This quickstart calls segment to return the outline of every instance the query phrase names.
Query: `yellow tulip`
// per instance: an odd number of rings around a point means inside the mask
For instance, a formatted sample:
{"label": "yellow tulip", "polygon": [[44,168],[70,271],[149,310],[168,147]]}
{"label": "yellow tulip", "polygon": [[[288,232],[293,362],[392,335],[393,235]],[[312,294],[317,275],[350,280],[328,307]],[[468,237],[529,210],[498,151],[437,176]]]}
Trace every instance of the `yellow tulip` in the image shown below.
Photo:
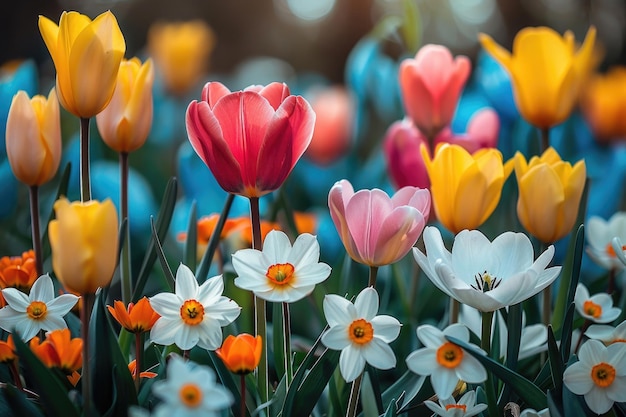
{"label": "yellow tulip", "polygon": [[480,34],[479,39],[484,49],[505,67],[511,76],[516,103],[521,115],[530,123],[542,129],[546,129],[562,122],[569,116],[577,100],[581,86],[590,71],[594,58],[593,54],[596,31],[594,27],[590,27],[582,46],[576,50],[574,36],[569,30],[562,36],[552,29],[545,27],[528,27],[519,31],[514,40],[512,54],[498,44],[488,35]]}
{"label": "yellow tulip", "polygon": [[125,41],[114,15],[109,11],[101,14],[92,21],[89,17],[73,11],[62,13],[58,26],[45,16],[39,16],[39,29],[52,58],[57,72],[56,83],[60,103],[69,112],[81,118],[90,118],[100,112],[109,102],[114,92],[119,66],[125,52]]}
{"label": "yellow tulip", "polygon": [[200,80],[208,68],[209,58],[215,44],[215,40],[213,32],[206,22],[199,20],[171,23],[158,22],[152,25],[149,30],[148,37],[148,49],[155,62],[157,69],[162,77],[167,90],[176,94],[184,94]]}
{"label": "yellow tulip", "polygon": [[578,161],[573,167],[570,163],[563,161],[557,152],[551,146],[539,157],[533,156],[528,163],[523,155],[519,152],[514,156],[515,170],[519,191],[517,211],[520,222],[528,232],[544,243],[552,243],[568,234],[575,223],[586,178],[586,168],[583,160]]}
{"label": "yellow tulip", "polygon": [[53,87],[47,98],[41,95],[37,95],[30,99],[25,91],[19,91],[13,98],[7,119],[6,132],[6,144],[8,160],[15,176],[22,182],[30,186],[39,186],[53,178],[57,171],[60,161],[62,148],[59,104]]}
{"label": "yellow tulip", "polygon": [[130,60],[123,60],[118,73],[117,84],[112,99],[106,108],[96,116],[97,126],[104,142],[115,151],[127,153],[138,149],[145,143],[151,127],[153,115],[153,107],[152,88],[154,77],[152,62],[149,58],[143,65],[137,57]]}
{"label": "yellow tulip", "polygon": [[581,98],[581,106],[586,119],[588,121],[596,139],[605,142],[625,137],[626,135],[626,67],[622,66],[617,66],[612,68],[604,75],[598,74],[594,76],[584,88]]}
{"label": "yellow tulip", "polygon": [[52,253],[52,265],[56,276],[68,291],[81,294],[94,294],[98,287],[106,287],[111,281],[116,265],[118,246],[118,218],[116,208],[109,198],[103,202],[93,200],[85,202],[70,202],[64,197],[55,202],[54,207],[56,218],[50,222],[48,231]]}
{"label": "yellow tulip", "polygon": [[426,147],[422,146],[421,151],[431,183],[431,192],[434,209],[438,220],[450,231],[455,234],[465,229],[475,229],[485,222],[495,209],[500,199],[504,182],[512,170],[512,164],[503,164],[501,152],[493,148],[485,148],[471,154],[459,145],[443,144],[438,146],[432,161]]}

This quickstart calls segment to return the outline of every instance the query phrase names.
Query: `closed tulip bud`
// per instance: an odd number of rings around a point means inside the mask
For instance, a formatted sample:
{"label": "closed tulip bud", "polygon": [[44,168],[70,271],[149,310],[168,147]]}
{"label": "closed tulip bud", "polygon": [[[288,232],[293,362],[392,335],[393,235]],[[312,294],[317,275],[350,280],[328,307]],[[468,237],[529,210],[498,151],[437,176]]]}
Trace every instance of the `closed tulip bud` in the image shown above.
{"label": "closed tulip bud", "polygon": [[105,287],[110,283],[116,266],[118,247],[118,218],[116,209],[113,203],[108,199],[103,202],[93,200],[86,202],[70,202],[64,198],[55,201],[54,208],[56,219],[51,221],[48,228],[50,243],[52,251],[52,265],[56,276],[66,289],[75,293],[84,294],[92,294],[100,287]]}
{"label": "closed tulip bud", "polygon": [[130,60],[123,60],[119,69],[115,91],[111,100],[107,107],[96,116],[97,126],[104,142],[113,150],[127,153],[139,149],[145,142],[150,131],[153,115],[153,105],[152,88],[154,77],[152,62],[149,58],[143,65],[137,57]]}
{"label": "closed tulip bud", "polygon": [[539,128],[546,129],[563,122],[570,114],[578,98],[582,83],[587,78],[594,61],[593,53],[596,31],[594,27],[589,28],[583,45],[579,48],[575,47],[574,35],[569,31],[562,36],[552,29],[545,27],[528,27],[521,30],[514,39],[512,53],[503,48],[487,35],[480,33],[479,38],[483,48],[505,67],[511,76],[515,99],[519,112],[526,121]]}
{"label": "closed tulip bud", "polygon": [[430,183],[423,158],[420,152],[421,145],[428,146],[427,138],[418,130],[410,119],[406,118],[402,120],[394,122],[387,130],[383,144],[384,153],[387,164],[387,169],[392,182],[397,189],[407,186],[413,186],[421,188],[429,188]]}
{"label": "closed tulip bud", "polygon": [[228,369],[235,374],[244,375],[253,371],[259,364],[263,346],[262,340],[261,336],[254,336],[244,333],[236,336],[230,335],[225,339],[221,347],[215,351]]}
{"label": "closed tulip bud", "polygon": [[38,95],[30,99],[24,91],[19,91],[13,98],[7,121],[6,138],[7,156],[14,175],[22,182],[30,186],[39,186],[53,178],[57,171],[60,161],[62,148],[59,105],[54,88],[50,92],[48,98]]}
{"label": "closed tulip bud", "polygon": [[584,160],[580,160],[573,166],[568,162],[562,160],[558,153],[551,146],[539,157],[533,156],[528,163],[524,156],[519,152],[514,156],[515,170],[519,191],[519,196],[517,206],[517,212],[520,222],[527,231],[544,243],[552,243],[562,238],[570,232],[575,223],[586,179],[586,169]]}
{"label": "closed tulip bud", "polygon": [[495,209],[499,202],[504,182],[512,170],[512,164],[503,164],[502,155],[497,149],[490,148],[482,149],[472,154],[460,146],[452,144],[443,144],[438,147],[432,160],[424,146],[421,150],[431,182],[431,191],[435,212],[438,219],[450,232],[456,234],[465,229],[476,229],[485,222]]}
{"label": "closed tulip bud", "polygon": [[581,98],[581,105],[585,118],[588,122],[597,140],[604,142],[626,137],[626,66],[612,67],[605,75],[596,74],[588,83],[583,91]]}
{"label": "closed tulip bud", "polygon": [[80,118],[91,118],[104,109],[110,101],[114,91],[120,64],[125,52],[125,41],[114,15],[109,11],[103,13],[93,20],[77,12],[62,12],[58,25],[43,16],[39,16],[39,28],[44,41],[54,62],[57,73],[56,86],[61,105],[71,113]]}

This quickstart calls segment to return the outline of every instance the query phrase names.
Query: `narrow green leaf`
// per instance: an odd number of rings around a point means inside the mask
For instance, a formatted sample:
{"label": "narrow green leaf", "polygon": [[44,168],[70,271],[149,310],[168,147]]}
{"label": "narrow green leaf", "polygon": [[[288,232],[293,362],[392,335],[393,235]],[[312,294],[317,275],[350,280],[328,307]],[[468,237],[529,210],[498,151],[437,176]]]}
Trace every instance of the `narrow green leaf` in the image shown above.
{"label": "narrow green leaf", "polygon": [[17,335],[13,340],[21,363],[25,369],[28,381],[32,384],[32,389],[40,395],[40,400],[43,407],[50,416],[59,417],[79,417],[78,411],[74,405],[69,399],[67,390],[50,369],[49,369],[35,356],[31,350]]}
{"label": "narrow green leaf", "polygon": [[552,330],[552,326],[548,324],[548,354],[552,378],[554,386],[554,390],[557,394],[561,392],[562,386],[563,372],[564,372],[562,359],[557,345],[556,339]]}
{"label": "narrow green leaf", "polygon": [[[505,366],[512,371],[516,371],[518,362],[519,352],[521,342],[522,320],[522,308],[521,303],[510,306],[506,315],[507,330],[508,338],[507,337],[506,359]],[[506,404],[511,401],[511,388],[509,384],[506,384],[503,389],[498,402],[498,406],[502,408]]]}
{"label": "narrow green leaf", "polygon": [[360,391],[360,401],[362,406],[363,412],[363,417],[378,417],[380,414],[376,403],[374,391],[371,382],[368,372],[364,372],[362,376],[361,386]]}
{"label": "narrow green leaf", "polygon": [[152,235],[154,240],[155,250],[157,254],[167,282],[169,287],[170,291],[173,291],[175,287],[175,279],[166,258],[156,230],[153,217],[150,218],[152,231]]}
{"label": "narrow green leaf", "polygon": [[19,390],[14,386],[6,383],[0,391],[0,395],[5,399],[7,405],[10,410],[0,410],[0,415],[7,416],[15,416],[44,417],[44,415],[39,408],[35,406],[33,402],[27,398],[23,391]]}
{"label": "narrow green leaf", "polygon": [[554,390],[548,390],[547,392],[548,408],[550,413],[550,417],[563,417],[563,407],[561,399],[561,393]]}
{"label": "narrow green leaf", "polygon": [[368,364],[366,364],[365,370],[368,376],[371,386],[373,399],[375,400],[378,416],[384,412],[381,389],[380,381],[377,369]]}
{"label": "narrow green leaf", "polygon": [[581,224],[576,231],[575,238],[571,238],[565,260],[560,274],[559,287],[557,298],[552,316],[552,325],[555,330],[560,330],[563,326],[564,317],[569,306],[573,301],[576,289],[579,279],[584,241],[584,225]]}
{"label": "narrow green leaf", "polygon": [[[241,395],[239,385],[230,371],[226,367],[223,362],[214,351],[207,351],[207,352],[215,370],[221,382],[232,394],[234,398],[234,402],[231,408],[232,414],[238,417],[240,413]],[[246,405],[246,416],[250,417],[250,408],[255,406],[247,402]]]}
{"label": "narrow green leaf", "polygon": [[272,302],[272,336],[273,342],[272,346],[273,350],[274,364],[277,374],[277,380],[281,380],[285,374],[284,342],[283,325],[283,316],[282,303],[278,302]]}
{"label": "narrow green leaf", "polygon": [[[157,233],[159,240],[163,240],[166,234],[170,224],[176,202],[177,192],[177,182],[175,177],[171,177],[166,186],[160,210],[157,217],[156,224]],[[133,294],[133,302],[137,302],[143,295],[143,291],[157,257],[154,248],[154,240],[152,234],[147,245],[142,265],[139,272]]]}
{"label": "narrow green leaf", "polygon": [[395,398],[390,402],[390,403],[384,415],[384,417],[395,417],[397,416],[398,408]]}
{"label": "narrow green leaf", "polygon": [[407,371],[386,390],[382,393],[382,400],[383,404],[388,404],[396,398],[399,400],[399,412],[403,412],[405,410],[414,402],[420,402],[432,396],[434,392],[430,388],[420,395],[419,395],[427,377],[418,375],[410,371]]}
{"label": "narrow green leaf", "polygon": [[564,318],[562,327],[561,336],[561,342],[559,347],[561,354],[561,358],[563,363],[567,362],[570,358],[570,354],[572,339],[573,319],[575,310],[575,306],[573,301],[569,306],[566,314]]}
{"label": "narrow green leaf", "polygon": [[467,343],[453,337],[445,337],[451,342],[459,346],[478,360],[489,371],[506,383],[511,385],[516,394],[531,407],[537,410],[540,410],[547,407],[547,401],[546,394],[544,393],[530,381],[517,373],[508,369],[499,363],[486,356]]}
{"label": "narrow green leaf", "polygon": [[188,224],[187,229],[187,233],[184,250],[184,264],[190,268],[193,272],[196,268],[197,256],[197,221],[198,223],[197,214],[197,209],[196,202],[195,199],[192,203],[190,211]]}
{"label": "narrow green leaf", "polygon": [[202,258],[199,266],[196,272],[196,277],[200,285],[207,279],[213,258],[219,244],[222,231],[229,214],[235,195],[228,193],[223,209],[220,215],[219,219],[207,246],[207,248]]}

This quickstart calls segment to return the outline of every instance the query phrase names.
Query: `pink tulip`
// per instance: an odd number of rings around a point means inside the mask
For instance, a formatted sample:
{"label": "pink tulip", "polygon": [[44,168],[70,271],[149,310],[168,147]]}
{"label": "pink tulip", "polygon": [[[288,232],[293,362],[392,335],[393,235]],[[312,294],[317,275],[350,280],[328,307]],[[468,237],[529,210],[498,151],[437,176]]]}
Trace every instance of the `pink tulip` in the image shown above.
{"label": "pink tulip", "polygon": [[406,59],[401,63],[399,71],[399,79],[405,111],[415,124],[427,137],[432,139],[445,127],[449,125],[454,113],[461,92],[469,75],[471,68],[470,60],[464,56],[457,56],[455,60],[448,49],[444,46],[428,44],[424,46],[419,50],[414,59]]}
{"label": "pink tulip", "polygon": [[423,145],[428,146],[428,142],[424,135],[418,130],[410,119],[406,118],[403,120],[394,122],[387,130],[383,144],[385,157],[387,162],[388,171],[392,181],[396,188],[401,188],[407,186],[412,186],[422,188],[429,188],[430,183],[426,168],[419,148]]}
{"label": "pink tulip", "polygon": [[396,192],[391,199],[384,191],[377,189],[355,191],[348,180],[341,180],[332,187],[329,193],[328,202],[331,216],[347,252],[355,261],[371,266],[380,266],[393,263],[404,257],[414,245],[425,227],[430,209],[431,200],[429,190],[413,187],[404,187]]}
{"label": "pink tulip", "polygon": [[466,134],[454,134],[450,128],[443,129],[435,139],[435,146],[440,143],[447,143],[456,144],[462,147],[469,152],[473,153],[480,149],[487,148],[495,148],[497,145],[500,123],[497,113],[493,109],[485,108],[478,111],[473,115],[468,124]]}
{"label": "pink tulip", "polygon": [[315,120],[315,114],[307,101],[303,97],[291,95],[287,85],[280,83],[272,83],[266,86],[252,86],[242,91],[232,92],[219,82],[208,82],[203,89],[201,101],[194,101],[189,104],[186,116],[186,125],[191,144],[196,152],[209,168],[222,188],[228,192],[249,197],[259,197],[280,187],[308,146],[312,137]]}

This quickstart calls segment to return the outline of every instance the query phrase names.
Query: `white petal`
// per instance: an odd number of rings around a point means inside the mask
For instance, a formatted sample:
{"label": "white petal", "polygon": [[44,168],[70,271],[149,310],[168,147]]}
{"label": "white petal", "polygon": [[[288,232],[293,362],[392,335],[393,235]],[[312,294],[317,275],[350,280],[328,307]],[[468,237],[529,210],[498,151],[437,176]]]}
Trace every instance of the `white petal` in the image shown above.
{"label": "white petal", "polygon": [[18,312],[13,309],[9,306],[6,306],[0,309],[0,327],[6,331],[12,333],[20,322],[25,320],[29,320],[24,312]]}
{"label": "white petal", "polygon": [[222,294],[224,290],[224,286],[222,274],[208,279],[199,287],[197,295],[197,301],[202,304],[210,304],[214,302],[219,299]]}
{"label": "white petal", "polygon": [[454,370],[459,378],[469,383],[474,383],[478,384],[486,380],[487,376],[486,370],[480,362],[475,358],[468,353],[464,351],[464,355],[461,362]]}
{"label": "white petal", "polygon": [[323,306],[324,313],[329,326],[333,327],[340,324],[347,325],[356,319],[356,310],[353,304],[348,300],[340,296],[333,294],[327,294],[324,299]]}
{"label": "white petal", "polygon": [[379,305],[379,299],[377,291],[372,287],[365,287],[357,296],[354,305],[356,309],[356,313],[358,317],[363,318],[368,321],[369,321],[375,317],[378,311]]}
{"label": "white petal", "polygon": [[176,334],[181,327],[185,326],[181,319],[175,320],[169,319],[164,317],[160,317],[156,322],[152,328],[150,334],[150,338],[152,342],[158,344],[167,346],[174,343]]}
{"label": "white petal", "polygon": [[449,336],[454,337],[462,341],[467,342],[470,336],[468,328],[465,325],[458,323],[448,326],[443,332],[444,336]]}
{"label": "white petal", "polygon": [[386,370],[395,367],[396,363],[395,354],[389,345],[383,341],[375,337],[368,343],[368,344],[362,347],[361,352],[367,363],[378,369]]}
{"label": "white petal", "polygon": [[441,233],[438,228],[431,226],[427,226],[423,232],[423,238],[427,256],[433,264],[437,259],[441,259],[445,263],[451,263],[451,254],[445,247]]}
{"label": "white petal", "polygon": [[616,402],[626,402],[626,377],[616,377],[612,384],[608,387],[605,388],[605,392],[608,398]]}
{"label": "white petal", "polygon": [[16,331],[24,341],[28,341],[38,334],[37,333],[42,329],[41,328],[38,322],[28,319],[24,319],[26,320],[22,320],[16,324]]}
{"label": "white petal", "polygon": [[79,299],[79,297],[72,294],[63,294],[58,297],[47,303],[47,308],[48,314],[54,314],[60,316],[64,316],[75,306]]}
{"label": "white petal", "polygon": [[191,270],[185,265],[181,263],[178,269],[176,274],[175,287],[175,292],[178,296],[184,300],[196,299],[198,292],[199,285],[195,276]]}
{"label": "white petal", "polygon": [[605,393],[604,390],[598,387],[594,386],[591,391],[584,395],[585,400],[590,409],[594,412],[598,414],[603,414],[607,412],[613,405],[613,401],[608,398]]}
{"label": "white petal", "polygon": [[232,264],[238,276],[243,277],[259,277],[257,278],[265,277],[265,275],[269,266],[265,260],[262,252],[252,249],[242,249],[232,255]]}
{"label": "white petal", "polygon": [[505,232],[494,239],[492,243],[492,255],[498,259],[498,270],[489,271],[498,278],[505,279],[521,271],[524,271],[532,267],[534,256],[534,250],[530,240],[524,233]]}
{"label": "white petal", "polygon": [[352,343],[348,335],[348,328],[344,326],[338,325],[327,330],[322,336],[321,341],[324,345],[330,349],[337,350],[342,350],[346,347]]}
{"label": "white petal", "polygon": [[191,326],[183,324],[178,330],[174,336],[174,343],[182,350],[189,350],[195,346],[196,346],[200,338],[200,329],[196,326]]}
{"label": "white petal", "polygon": [[204,304],[205,314],[218,321],[221,326],[225,326],[231,323],[240,315],[241,309],[239,305],[234,301],[226,297],[221,296],[220,299],[212,304]]}
{"label": "white petal", "polygon": [[32,301],[41,301],[46,303],[54,298],[54,286],[50,277],[47,273],[37,278],[34,283],[30,291],[29,299],[32,303]]}
{"label": "white petal", "polygon": [[363,372],[365,365],[365,360],[358,349],[354,349],[351,345],[341,351],[339,364],[341,373],[346,382],[352,382]]}
{"label": "white petal", "polygon": [[295,241],[292,249],[287,261],[293,264],[296,269],[297,270],[305,265],[314,264],[319,263],[320,251],[319,244],[315,236],[305,233],[298,236]]}
{"label": "white petal", "polygon": [[436,358],[436,349],[422,348],[413,352],[407,356],[406,361],[407,367],[413,372],[419,375],[430,375],[438,369],[438,364]]}
{"label": "white petal", "polygon": [[588,300],[589,300],[590,296],[588,291],[586,287],[581,283],[578,283],[575,294],[575,296],[574,300],[576,308],[580,311],[582,308],[584,302]]}
{"label": "white petal", "polygon": [[436,394],[441,398],[447,398],[451,396],[454,389],[459,380],[456,374],[452,371],[448,369],[442,367],[438,367],[438,369],[430,375],[431,380],[431,384]]}
{"label": "white petal", "polygon": [[567,388],[574,394],[581,395],[588,393],[592,388],[594,384],[590,376],[591,370],[588,366],[586,366],[579,361],[571,365],[564,370],[563,381]]}
{"label": "white petal", "polygon": [[220,347],[222,343],[222,331],[219,323],[216,321],[206,317],[200,325],[201,327],[199,334],[200,338],[197,344],[200,347],[212,351]]}
{"label": "white petal", "polygon": [[234,283],[236,287],[246,290],[254,292],[261,291],[268,291],[273,290],[274,286],[269,284],[269,280],[265,277],[259,277],[243,276],[244,275],[235,278]]}
{"label": "white petal", "polygon": [[270,264],[285,263],[288,255],[292,248],[289,238],[284,232],[277,230],[272,230],[267,235],[263,244],[263,255],[269,260]]}
{"label": "white petal", "polygon": [[176,317],[180,318],[180,309],[184,301],[180,299],[178,295],[166,292],[157,294],[149,299],[151,307],[161,316],[166,317]]}
{"label": "white petal", "polygon": [[27,295],[20,291],[14,288],[6,288],[1,291],[6,302],[14,311],[18,311],[25,314],[27,309],[30,304],[30,301]]}
{"label": "white petal", "polygon": [[315,263],[301,266],[300,269],[296,269],[296,279],[290,284],[294,287],[298,287],[306,285],[314,285],[324,281],[329,277],[331,272],[331,268],[327,264],[321,263]]}
{"label": "white petal", "polygon": [[606,348],[608,362],[615,368],[617,372],[617,376],[626,376],[626,344],[622,343],[613,343]]}
{"label": "white petal", "polygon": [[484,271],[491,272],[499,269],[497,264],[498,260],[492,254],[492,244],[487,237],[477,230],[463,230],[456,235],[451,252],[451,261],[448,265],[456,273],[458,278],[469,284],[474,283],[474,275]]}
{"label": "white petal", "polygon": [[431,325],[421,325],[416,329],[417,336],[424,346],[434,349],[438,349],[442,344],[446,342],[445,337],[443,332],[437,328]]}
{"label": "white petal", "polygon": [[67,328],[66,322],[59,316],[48,315],[45,319],[40,322],[38,326],[43,330],[48,331],[52,331],[54,330]]}
{"label": "white petal", "polygon": [[606,347],[600,342],[596,340],[589,340],[581,345],[578,355],[580,362],[584,363],[588,367],[592,366],[598,363],[606,361]]}
{"label": "white petal", "polygon": [[381,315],[373,318],[370,322],[373,328],[375,337],[380,339],[387,343],[394,341],[398,336],[401,329],[401,325],[399,321],[395,318],[391,316],[385,315]]}

